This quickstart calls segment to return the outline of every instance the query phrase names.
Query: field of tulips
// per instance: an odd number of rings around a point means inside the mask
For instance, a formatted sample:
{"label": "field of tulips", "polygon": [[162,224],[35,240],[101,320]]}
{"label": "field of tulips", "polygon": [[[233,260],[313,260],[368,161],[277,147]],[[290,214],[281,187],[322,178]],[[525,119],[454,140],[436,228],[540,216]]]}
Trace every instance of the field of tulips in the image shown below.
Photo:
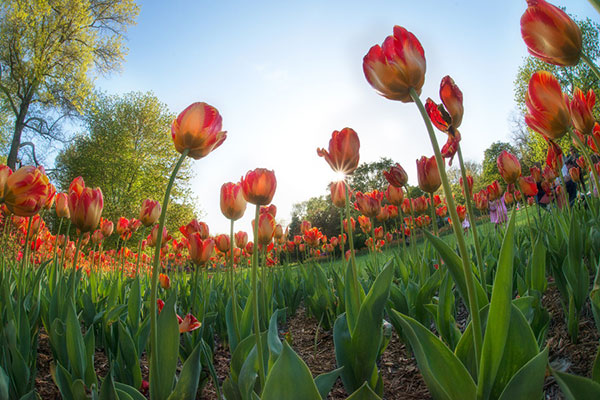
{"label": "field of tulips", "polygon": [[[14,171],[0,164],[0,400],[35,398],[153,400],[209,398],[247,400],[346,398],[356,400],[433,398],[447,400],[600,399],[600,161],[600,127],[593,113],[595,93],[575,89],[570,99],[552,73],[540,70],[532,75],[526,96],[527,125],[549,143],[545,167],[522,171],[519,159],[504,150],[496,161],[503,182],[487,182],[487,188],[473,194],[473,178],[467,174],[461,152],[462,92],[450,76],[442,78],[438,99],[420,99],[426,68],[424,49],[415,35],[398,25],[382,44],[372,46],[362,60],[366,81],[381,95],[409,107],[413,102],[424,120],[423,138],[427,132],[434,155],[417,160],[419,188],[428,195],[410,198],[405,188],[409,177],[399,163],[383,173],[389,184],[385,191],[354,192],[345,179],[330,185],[331,199],[340,212],[339,235],[327,238],[318,227],[302,221],[301,234],[293,237],[277,221],[277,207],[271,203],[277,187],[275,171],[259,168],[247,172],[239,182],[224,183],[220,195],[222,215],[230,221],[230,234],[213,236],[205,223],[193,220],[175,232],[168,232],[165,223],[172,185],[184,160],[207,157],[227,139],[218,110],[203,102],[191,104],[172,122],[173,147],[180,155],[161,201],[149,199],[141,204],[139,215],[122,217],[117,221],[103,220],[103,188],[90,188],[80,176],[59,194],[41,166],[23,166]],[[530,0],[521,20],[522,37],[531,54],[551,64],[568,67],[587,62],[600,80],[600,72],[583,51],[581,31],[565,12],[542,0]],[[327,148],[317,148],[315,159],[348,178],[359,166],[360,140],[354,129],[344,128],[332,134]],[[457,156],[465,205],[456,203],[446,171],[446,162]],[[235,222],[247,212],[254,212],[253,232],[235,231]],[[566,157],[556,141],[569,136],[579,154]],[[446,142],[440,149],[435,129],[445,134]],[[367,238],[364,248],[356,239],[359,228]],[[413,377],[399,379],[393,374],[409,374]]]}

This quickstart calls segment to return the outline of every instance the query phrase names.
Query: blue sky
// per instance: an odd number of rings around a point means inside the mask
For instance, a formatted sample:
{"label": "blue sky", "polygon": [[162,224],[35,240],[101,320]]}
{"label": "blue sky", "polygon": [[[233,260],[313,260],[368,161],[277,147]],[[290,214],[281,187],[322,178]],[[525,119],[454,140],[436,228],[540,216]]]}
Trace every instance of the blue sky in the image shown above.
{"label": "blue sky", "polygon": [[[451,75],[463,92],[465,113],[461,130],[463,153],[466,159],[482,161],[484,150],[495,140],[510,140],[510,114],[514,111],[513,84],[518,67],[527,53],[520,35],[519,19],[526,8],[526,0],[492,1],[316,1],[288,2],[178,1],[142,1],[137,25],[130,28],[128,35],[129,52],[121,72],[97,80],[97,87],[109,93],[124,93],[135,90],[152,91],[177,114],[193,101],[205,101],[220,110],[228,137],[222,146],[205,158],[195,162],[192,188],[212,233],[229,233],[229,224],[219,209],[219,189],[224,182],[239,180],[250,168],[263,167],[275,170],[278,186],[273,202],[278,206],[278,220],[289,223],[292,204],[326,193],[327,184],[337,178],[324,160],[316,155],[316,147],[326,147],[333,131],[347,126],[356,130],[361,140],[361,161],[374,161],[384,156],[402,164],[408,172],[410,184],[416,184],[415,160],[422,155],[432,156],[432,152],[423,123],[414,104],[390,101],[376,94],[366,81],[362,71],[362,58],[372,46],[391,34],[394,25],[401,25],[416,35],[425,49],[427,72],[422,98],[431,97],[438,101],[439,82],[444,75]],[[597,21],[599,16],[586,0],[553,1],[579,18],[589,17]],[[249,231],[253,210],[250,206],[236,228]]]}

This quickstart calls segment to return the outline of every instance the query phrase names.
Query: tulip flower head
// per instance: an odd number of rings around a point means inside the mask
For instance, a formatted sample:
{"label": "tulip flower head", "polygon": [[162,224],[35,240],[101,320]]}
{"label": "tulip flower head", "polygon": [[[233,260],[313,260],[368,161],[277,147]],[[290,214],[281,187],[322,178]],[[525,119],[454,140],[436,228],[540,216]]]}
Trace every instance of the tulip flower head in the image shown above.
{"label": "tulip flower head", "polygon": [[42,167],[24,166],[13,173],[11,175],[5,167],[0,174],[5,181],[3,187],[3,201],[9,211],[18,216],[27,217],[37,214],[45,205],[49,191],[49,181]]}
{"label": "tulip flower head", "polygon": [[357,192],[355,196],[356,197],[355,208],[361,212],[364,215],[371,218],[375,218],[379,214],[381,206],[381,202],[383,198],[383,193],[376,190],[365,193]]}
{"label": "tulip flower head", "polygon": [[495,180],[492,184],[487,186],[488,200],[490,201],[494,201],[498,199],[502,193],[502,189],[501,189],[497,180]]}
{"label": "tulip flower head", "polygon": [[528,176],[526,177],[522,176],[518,178],[518,183],[520,188],[523,195],[528,196],[528,197],[537,195],[538,191],[537,185],[535,181],[532,176]]}
{"label": "tulip flower head", "polygon": [[427,193],[434,193],[441,185],[441,180],[435,156],[428,158],[424,156],[417,160],[417,171],[419,187],[422,190]]}
{"label": "tulip flower head", "polygon": [[311,229],[312,225],[310,221],[306,220],[303,220],[300,225],[300,231],[303,235],[307,230]]}
{"label": "tulip flower head", "polygon": [[569,170],[569,174],[573,182],[579,183],[581,181],[580,176],[580,171],[578,167],[571,167]]}
{"label": "tulip flower head", "polygon": [[[340,208],[344,208],[346,203],[346,196],[345,198],[346,185],[345,181],[338,181],[330,183],[330,189],[332,202],[336,207]],[[351,195],[349,191],[349,198]]]}
{"label": "tulip flower head", "polygon": [[69,188],[68,199],[69,212],[72,223],[82,232],[90,232],[96,229],[100,221],[101,214],[103,209],[103,196],[99,187],[94,189],[84,186],[83,178],[79,177],[72,182]]}
{"label": "tulip flower head", "polygon": [[100,228],[104,237],[108,237],[113,234],[114,227],[114,223],[111,221],[104,219],[102,219],[100,224]]}
{"label": "tulip flower head", "polygon": [[530,54],[548,63],[561,66],[573,66],[578,64],[582,50],[582,34],[576,23],[563,11],[557,7],[542,0],[527,0],[528,7],[521,18],[521,33]]}
{"label": "tulip flower head", "polygon": [[159,282],[161,287],[166,290],[170,288],[171,284],[170,283],[170,277],[169,279],[168,275],[164,274],[160,273],[162,274],[159,274]]}
{"label": "tulip flower head", "polygon": [[234,235],[235,243],[236,246],[241,249],[244,249],[246,245],[248,242],[248,237],[247,233],[243,231],[239,231]]}
{"label": "tulip flower head", "polygon": [[525,98],[525,102],[527,109],[527,113],[525,116],[525,121],[528,126],[549,140],[556,140],[563,136],[569,129],[572,123],[568,96],[562,90],[559,82],[550,72],[544,71],[538,71],[533,74],[529,82]]}
{"label": "tulip flower head", "polygon": [[255,170],[249,171],[247,173],[241,180],[242,189],[243,195],[247,202],[257,205],[267,205],[271,203],[276,189],[277,183],[275,176],[274,171],[261,168],[256,168]]}
{"label": "tulip flower head", "polygon": [[530,174],[533,179],[536,183],[539,182],[541,182],[542,178],[541,171],[539,167],[535,166],[531,167],[530,168]]}
{"label": "tulip flower head", "polygon": [[548,141],[548,145],[549,145],[547,154],[546,163],[554,172],[556,176],[559,176],[563,163],[563,155],[561,147],[552,141]]}
{"label": "tulip flower head", "polygon": [[240,219],[245,213],[247,203],[243,195],[242,187],[240,183],[235,183],[229,182],[222,185],[220,193],[220,205],[223,215],[227,218],[234,221]]}
{"label": "tulip flower head", "polygon": [[56,193],[55,207],[56,213],[59,218],[69,218],[70,216],[68,205],[68,195],[65,193],[58,193],[57,195]]}
{"label": "tulip flower head", "polygon": [[396,100],[404,102],[411,102],[410,89],[414,89],[419,96],[424,83],[426,64],[423,47],[415,36],[404,28],[399,26],[394,26],[392,36],[388,36],[381,45],[374,45],[363,59],[363,71],[368,82],[379,94],[391,100]]}
{"label": "tulip flower head", "polygon": [[318,156],[323,157],[334,171],[346,175],[352,174],[358,166],[359,160],[360,141],[356,132],[350,128],[344,128],[340,131],[334,131],[330,140],[328,151],[323,148],[317,148],[317,152]]}
{"label": "tulip flower head", "polygon": [[519,162],[517,158],[512,154],[504,150],[500,154],[497,159],[497,164],[498,170],[500,174],[503,178],[507,184],[511,184],[515,183],[518,178],[521,174],[521,167]]}
{"label": "tulip flower head", "polygon": [[152,225],[157,222],[160,216],[162,210],[159,202],[155,200],[147,199],[142,202],[142,205],[140,211],[139,219],[144,226],[148,227]]}
{"label": "tulip flower head", "polygon": [[577,131],[585,135],[591,134],[595,124],[595,119],[593,113],[596,98],[595,93],[591,88],[586,95],[580,88],[575,88],[572,99],[570,103],[570,109],[573,125]]}
{"label": "tulip flower head", "polygon": [[361,229],[366,235],[370,234],[372,227],[371,221],[369,217],[362,215],[361,214],[358,218],[358,222]]}
{"label": "tulip flower head", "polygon": [[210,238],[202,239],[200,233],[196,232],[190,235],[188,242],[190,258],[195,264],[199,265],[203,265],[207,263],[210,259],[212,255],[214,250],[215,244],[214,240]]}
{"label": "tulip flower head", "polygon": [[202,239],[207,239],[209,236],[209,228],[207,224],[203,222],[200,222],[196,219],[194,219],[186,225],[179,228],[181,233],[187,238],[189,239],[189,236],[194,233],[199,233]]}
{"label": "tulip flower head", "polygon": [[395,206],[401,206],[402,203],[404,199],[404,196],[402,187],[397,187],[393,185],[389,184],[388,187],[385,192],[385,196],[389,203]]}
{"label": "tulip flower head", "polygon": [[0,200],[3,199],[4,195],[4,189],[6,182],[8,178],[13,172],[11,168],[6,165],[2,164],[0,166]]}
{"label": "tulip flower head", "polygon": [[406,185],[408,180],[407,174],[403,168],[398,162],[394,166],[390,167],[389,171],[383,171],[384,176],[390,185],[400,188]]}
{"label": "tulip flower head", "polygon": [[458,215],[461,222],[463,222],[466,217],[466,207],[463,205],[457,205],[456,210]]}
{"label": "tulip flower head", "polygon": [[225,131],[222,131],[222,118],[217,109],[203,102],[197,102],[192,104],[182,111],[172,124],[171,129],[172,138],[176,149],[181,154],[185,149],[189,150],[188,156],[197,160],[207,155],[222,144],[227,136]]}
{"label": "tulip flower head", "polygon": [[463,102],[463,94],[450,76],[445,76],[442,80],[440,86],[440,96],[442,104],[437,104],[429,97],[426,102],[426,110],[432,123],[440,130],[448,134],[448,139],[442,150],[442,156],[449,159],[450,166],[454,156],[457,151],[461,137],[458,128],[462,121],[464,111]]}
{"label": "tulip flower head", "polygon": [[220,234],[214,238],[215,243],[216,247],[219,251],[223,253],[227,253],[230,249],[230,241],[229,236],[224,234]]}
{"label": "tulip flower head", "polygon": [[[266,245],[270,243],[273,238],[276,225],[275,218],[271,214],[267,213],[259,214],[258,223],[258,235],[257,240],[259,245]],[[255,227],[254,226],[255,221],[253,221],[251,226]]]}

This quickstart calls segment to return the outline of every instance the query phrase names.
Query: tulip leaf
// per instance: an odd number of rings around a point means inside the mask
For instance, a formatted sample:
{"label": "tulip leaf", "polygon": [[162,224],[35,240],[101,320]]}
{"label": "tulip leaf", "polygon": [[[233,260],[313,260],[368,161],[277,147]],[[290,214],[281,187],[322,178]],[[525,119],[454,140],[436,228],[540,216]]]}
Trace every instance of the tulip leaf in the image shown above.
{"label": "tulip leaf", "polygon": [[133,400],[146,400],[146,399],[138,390],[131,386],[121,383],[117,382],[113,382],[116,390],[118,394],[119,392],[119,397],[122,398],[120,393],[124,392],[130,396]]}
{"label": "tulip leaf", "polygon": [[230,353],[234,352],[239,342],[239,339],[234,327],[235,327],[233,320],[234,317],[232,309],[232,300],[233,299],[229,298],[225,310],[225,320],[227,331],[227,336],[229,343]]}
{"label": "tulip leaf", "polygon": [[583,400],[596,399],[600,398],[600,384],[588,378],[561,372],[556,370],[551,370],[551,371],[566,399],[569,400]]}
{"label": "tulip leaf", "polygon": [[533,358],[515,373],[504,389],[498,400],[526,400],[540,398],[540,395],[543,391],[543,387],[549,350],[547,346],[545,349]]}
{"label": "tulip leaf", "polygon": [[592,379],[596,382],[600,384],[600,346],[599,346],[595,357],[592,369]]}
{"label": "tulip leaf", "polygon": [[139,276],[136,276],[132,283],[128,298],[128,321],[130,326],[134,328],[138,327],[140,323],[141,297],[141,292],[140,287]]}
{"label": "tulip leaf", "polygon": [[309,369],[302,359],[293,351],[289,345],[285,341],[281,353],[267,377],[261,400],[278,400],[282,399],[291,400],[321,400],[321,396],[313,380],[312,375]]}
{"label": "tulip leaf", "polygon": [[381,396],[380,398],[369,386],[366,382],[350,396],[345,400],[381,400]]}
{"label": "tulip leaf", "polygon": [[341,372],[343,367],[335,369],[329,372],[318,375],[315,379],[315,383],[317,387],[322,399],[326,399],[328,394],[335,383]]}
{"label": "tulip leaf", "polygon": [[547,285],[546,274],[546,253],[547,251],[540,237],[536,242],[533,251],[530,274],[531,288],[536,291],[543,294],[546,289]]}
{"label": "tulip leaf", "polygon": [[278,335],[278,331],[277,320],[279,313],[284,310],[278,310],[273,313],[270,320],[267,337],[267,342],[269,351],[268,366],[267,372],[273,365],[277,359],[280,355],[283,348],[282,343]]}
{"label": "tulip leaf", "polygon": [[189,357],[188,357],[183,365],[179,378],[175,386],[173,393],[169,396],[169,400],[194,400],[198,389],[198,385],[202,368],[201,363],[201,347],[204,343],[200,340]]}
{"label": "tulip leaf", "polygon": [[3,400],[8,400],[9,398],[9,384],[10,386],[9,378],[4,370],[0,365],[0,399]]}
{"label": "tulip leaf", "polygon": [[119,395],[118,397],[112,378],[110,370],[102,383],[102,384],[99,396],[99,400],[119,400]]}
{"label": "tulip leaf", "polygon": [[155,353],[153,359],[151,370],[150,388],[152,392],[151,397],[157,400],[166,400],[172,391],[176,372],[179,348],[180,334],[175,310],[176,294],[175,290],[167,301],[158,317],[157,326],[157,337],[158,345],[156,349],[152,349]]}
{"label": "tulip leaf", "polygon": [[348,326],[346,313],[342,313],[335,321],[333,331],[334,347],[337,366],[343,368],[340,374],[343,384],[347,391],[359,388],[355,381],[355,373],[353,367],[353,357],[354,351],[352,347],[352,340]]}
{"label": "tulip leaf", "polygon": [[68,358],[74,374],[72,378],[79,379],[83,379],[85,375],[85,367],[86,363],[85,361],[86,351],[83,338],[74,305],[71,300],[67,308],[66,325],[66,342]]}
{"label": "tulip leaf", "polygon": [[514,239],[514,235],[516,208],[512,213],[503,241],[498,263],[495,280],[493,286],[487,323],[483,343],[481,358],[479,366],[477,394],[479,398],[488,398],[490,394],[503,357],[510,324],[511,312],[511,303],[513,283]]}
{"label": "tulip leaf", "polygon": [[453,400],[457,399],[472,400],[476,399],[476,386],[473,379],[463,364],[444,343],[425,327],[417,321],[392,309],[390,317],[402,326],[403,333],[410,343],[422,375],[433,398],[443,400]]}
{"label": "tulip leaf", "polygon": [[138,355],[132,338],[128,331],[124,326],[122,322],[118,322],[119,342],[119,350],[125,363],[131,374],[134,387],[140,387],[142,383],[141,369]]}

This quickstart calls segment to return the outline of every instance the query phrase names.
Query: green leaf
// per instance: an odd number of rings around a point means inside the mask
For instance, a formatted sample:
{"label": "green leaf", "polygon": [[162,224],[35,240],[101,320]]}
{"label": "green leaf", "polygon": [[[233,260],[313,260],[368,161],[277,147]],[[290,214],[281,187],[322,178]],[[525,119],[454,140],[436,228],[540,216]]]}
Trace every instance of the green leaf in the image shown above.
{"label": "green leaf", "polygon": [[540,399],[542,394],[549,350],[547,346],[543,351],[533,358],[518,371],[511,379],[499,398],[499,400],[521,400]]}
{"label": "green leaf", "polygon": [[198,385],[202,368],[201,363],[201,351],[202,341],[199,341],[192,353],[187,359],[184,364],[177,383],[173,392],[169,397],[169,400],[192,400],[196,398],[196,394],[198,389]]}
{"label": "green leaf", "polygon": [[86,355],[86,351],[80,326],[73,303],[71,301],[67,307],[66,326],[66,342],[68,358],[74,375],[73,376],[74,379],[84,379],[85,375],[86,364],[85,359]]}
{"label": "green leaf", "polygon": [[119,400],[112,378],[110,370],[102,384],[99,396],[99,400]]}
{"label": "green leaf", "polygon": [[341,367],[329,372],[318,375],[315,379],[315,383],[317,387],[322,399],[326,399],[328,394],[338,378],[343,367]]}
{"label": "green leaf", "polygon": [[0,400],[9,400],[9,384],[10,386],[9,378],[4,370],[0,365]]}
{"label": "green leaf", "polygon": [[349,400],[381,400],[381,397],[380,397],[370,388],[366,382],[362,385],[362,386],[346,399]]}
{"label": "green leaf", "polygon": [[476,386],[471,376],[465,367],[445,344],[419,322],[392,309],[390,316],[402,326],[403,333],[411,345],[421,373],[433,398],[440,400],[476,400]]}
{"label": "green leaf", "polygon": [[321,396],[314,382],[310,371],[307,366],[285,341],[281,354],[273,366],[267,378],[261,399],[264,400],[279,400],[283,399],[290,400],[321,400]]}
{"label": "green leaf", "polygon": [[174,382],[177,365],[180,334],[175,310],[176,292],[173,292],[158,317],[157,326],[157,334],[158,348],[157,346],[155,357],[152,357],[150,387],[153,400],[163,400],[168,398],[172,391]]}
{"label": "green leaf", "polygon": [[547,286],[546,273],[546,248],[543,243],[540,237],[536,242],[533,250],[533,254],[531,262],[530,278],[531,282],[531,288],[541,293],[545,291]]}
{"label": "green leaf", "polygon": [[276,361],[280,354],[283,348],[281,340],[279,338],[278,334],[277,319],[280,311],[284,310],[278,310],[273,313],[270,319],[267,338],[268,347],[269,351],[268,366],[269,368],[266,369],[267,373]]}
{"label": "green leaf", "polygon": [[592,379],[596,382],[600,384],[600,346],[599,346],[595,357],[592,369]]}
{"label": "green leaf", "polygon": [[129,324],[132,328],[136,328],[140,325],[141,303],[141,292],[140,287],[139,276],[136,276],[131,286],[128,299],[128,320]]}
{"label": "green leaf", "polygon": [[139,357],[137,353],[135,345],[128,331],[122,322],[118,322],[119,340],[119,350],[121,353],[124,361],[133,379],[133,386],[138,388],[141,387],[142,382],[142,378]]}
{"label": "green leaf", "polygon": [[552,374],[555,378],[567,400],[581,400],[600,399],[600,384],[590,379],[584,377],[561,372],[552,369]]}
{"label": "green leaf", "polygon": [[349,393],[360,386],[356,382],[355,373],[353,367],[353,353],[352,340],[348,326],[346,315],[346,313],[342,313],[336,320],[334,324],[333,334],[334,344],[334,348],[337,366],[343,368],[340,374],[344,386]]}
{"label": "green leaf", "polygon": [[487,324],[484,337],[481,358],[479,366],[477,394],[479,398],[487,399],[491,392],[503,355],[508,333],[511,314],[511,303],[513,282],[514,233],[516,209],[512,212],[504,238],[499,258],[495,280],[493,286]]}
{"label": "green leaf", "polygon": [[119,393],[120,397],[121,397],[120,393],[123,392],[127,393],[133,400],[146,400],[146,398],[135,388],[131,386],[122,383],[116,382],[114,382],[115,390]]}

